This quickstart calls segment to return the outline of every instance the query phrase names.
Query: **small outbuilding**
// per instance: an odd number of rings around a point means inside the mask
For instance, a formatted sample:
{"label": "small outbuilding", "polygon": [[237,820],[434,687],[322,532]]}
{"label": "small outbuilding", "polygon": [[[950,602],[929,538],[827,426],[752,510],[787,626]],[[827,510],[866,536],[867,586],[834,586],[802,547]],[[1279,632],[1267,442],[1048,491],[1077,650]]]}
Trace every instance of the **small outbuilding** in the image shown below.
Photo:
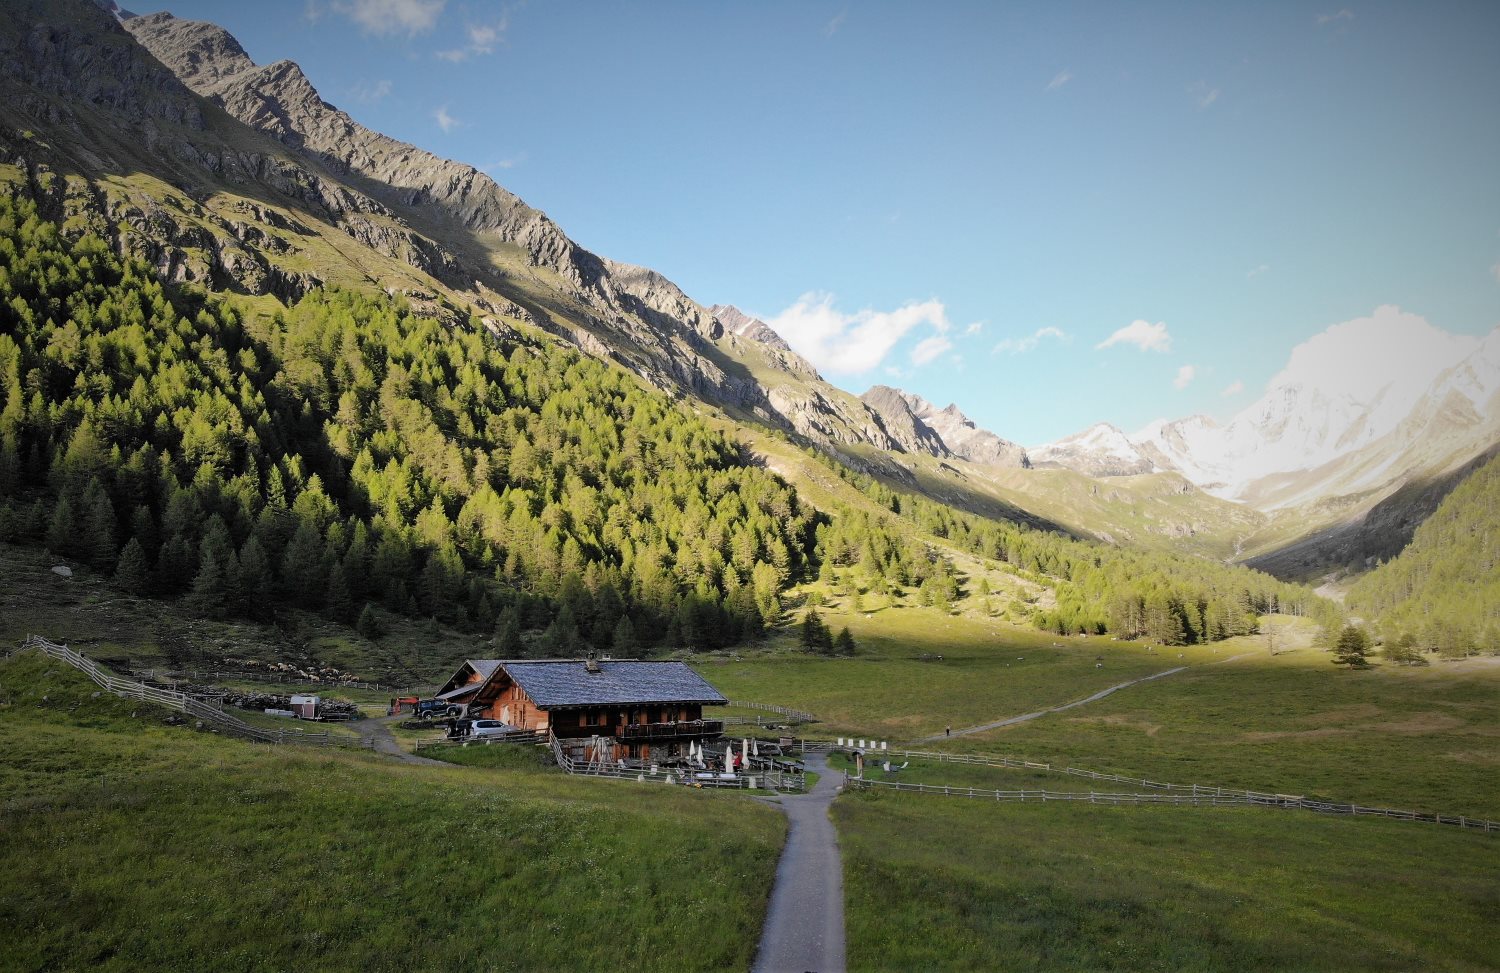
{"label": "small outbuilding", "polygon": [[317,718],[317,712],[320,701],[320,697],[316,695],[292,695],[290,699],[290,707],[294,715],[300,719],[312,720]]}

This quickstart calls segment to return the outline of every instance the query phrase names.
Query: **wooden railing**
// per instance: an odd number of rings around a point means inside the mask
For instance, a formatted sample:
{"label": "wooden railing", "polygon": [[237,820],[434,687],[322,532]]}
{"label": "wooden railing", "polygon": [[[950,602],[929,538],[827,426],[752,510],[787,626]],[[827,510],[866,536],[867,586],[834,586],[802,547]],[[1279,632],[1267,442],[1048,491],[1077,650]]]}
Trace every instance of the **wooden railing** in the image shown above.
{"label": "wooden railing", "polygon": [[615,728],[615,734],[618,739],[643,740],[684,739],[702,736],[720,736],[724,730],[724,722],[716,720],[697,720],[661,723],[623,724]]}
{"label": "wooden railing", "polygon": [[76,668],[103,689],[121,697],[151,703],[192,716],[219,730],[257,741],[274,744],[295,743],[318,745],[360,745],[356,739],[323,732],[271,729],[251,725],[216,706],[185,694],[122,678],[79,653],[33,634],[21,646],[22,650],[34,650]]}

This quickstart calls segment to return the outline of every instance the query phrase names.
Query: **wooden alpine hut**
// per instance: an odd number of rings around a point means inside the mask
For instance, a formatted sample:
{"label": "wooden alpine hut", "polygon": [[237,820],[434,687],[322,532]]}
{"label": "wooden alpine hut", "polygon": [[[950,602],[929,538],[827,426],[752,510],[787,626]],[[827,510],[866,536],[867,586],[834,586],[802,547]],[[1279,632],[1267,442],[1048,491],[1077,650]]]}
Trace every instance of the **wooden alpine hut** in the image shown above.
{"label": "wooden alpine hut", "polygon": [[609,759],[639,760],[660,759],[685,754],[690,743],[722,736],[723,721],[703,719],[703,706],[725,705],[728,700],[684,662],[576,659],[572,660],[467,660],[439,691],[438,697],[467,703],[469,716],[496,719],[519,729],[550,733],[567,749],[579,748],[597,738],[611,741]]}

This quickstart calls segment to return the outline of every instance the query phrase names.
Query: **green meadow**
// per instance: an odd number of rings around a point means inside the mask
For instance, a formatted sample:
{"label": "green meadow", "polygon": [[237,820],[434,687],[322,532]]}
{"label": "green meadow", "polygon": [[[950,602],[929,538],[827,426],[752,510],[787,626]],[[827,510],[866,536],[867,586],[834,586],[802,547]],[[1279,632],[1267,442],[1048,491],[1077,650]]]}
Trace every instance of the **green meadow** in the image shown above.
{"label": "green meadow", "polygon": [[1364,970],[1480,971],[1500,968],[1500,942],[1493,934],[1500,901],[1500,842],[1496,836],[1431,825],[1258,809],[999,804],[964,798],[862,792],[841,797],[832,808],[844,857],[848,959],[851,970],[987,970],[1335,971]]}
{"label": "green meadow", "polygon": [[370,754],[258,746],[163,723],[160,711],[100,695],[78,674],[27,652],[0,663],[0,860],[10,892],[0,898],[8,969],[239,969],[404,970],[437,963],[450,970],[745,969],[753,954],[785,827],[779,812],[743,798],[658,786],[570,779],[535,764],[493,768],[412,766]]}

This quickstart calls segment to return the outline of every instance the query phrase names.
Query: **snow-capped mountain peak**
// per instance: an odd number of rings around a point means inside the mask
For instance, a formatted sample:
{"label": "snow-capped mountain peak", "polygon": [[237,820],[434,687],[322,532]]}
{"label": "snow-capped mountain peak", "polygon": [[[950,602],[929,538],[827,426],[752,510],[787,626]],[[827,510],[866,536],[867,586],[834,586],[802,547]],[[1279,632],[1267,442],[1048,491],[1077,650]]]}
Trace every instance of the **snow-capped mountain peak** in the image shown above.
{"label": "snow-capped mountain peak", "polygon": [[1108,423],[1098,423],[1085,430],[1050,444],[1033,448],[1027,451],[1035,467],[1065,467],[1094,476],[1134,475],[1158,471],[1158,466],[1154,460],[1143,452],[1117,427]]}
{"label": "snow-capped mountain peak", "polygon": [[[1436,412],[1434,405],[1453,392],[1467,399],[1475,416],[1484,418],[1500,388],[1500,329],[1483,338],[1448,333],[1416,315],[1386,304],[1367,316],[1333,326],[1293,348],[1286,366],[1269,382],[1263,395],[1222,426],[1206,416],[1156,421],[1124,440],[1158,469],[1176,470],[1202,488],[1223,497],[1275,505],[1316,492],[1305,481],[1293,491],[1296,475],[1322,469],[1345,490],[1372,487],[1378,479],[1400,473],[1395,455],[1413,447],[1411,416]],[[1125,448],[1094,428],[1032,451],[1032,457],[1085,471],[1117,463]],[[1385,461],[1367,455],[1356,464],[1360,472],[1332,470],[1335,462],[1370,452],[1391,454]],[[1477,422],[1470,431],[1481,448],[1486,434]],[[1263,485],[1273,480],[1282,485],[1271,491]],[[1429,443],[1423,455],[1435,454]]]}

